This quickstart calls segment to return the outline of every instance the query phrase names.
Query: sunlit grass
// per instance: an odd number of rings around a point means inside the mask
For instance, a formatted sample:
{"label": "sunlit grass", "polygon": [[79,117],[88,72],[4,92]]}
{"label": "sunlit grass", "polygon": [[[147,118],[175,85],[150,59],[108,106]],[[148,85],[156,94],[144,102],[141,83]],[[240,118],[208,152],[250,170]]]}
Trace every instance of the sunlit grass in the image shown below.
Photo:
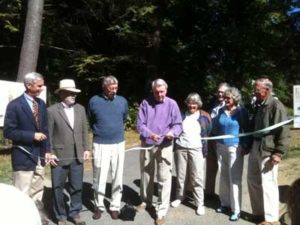
{"label": "sunlit grass", "polygon": [[5,155],[0,155],[0,183],[4,183],[11,184],[12,182],[12,176],[11,159],[10,154],[3,154]]}

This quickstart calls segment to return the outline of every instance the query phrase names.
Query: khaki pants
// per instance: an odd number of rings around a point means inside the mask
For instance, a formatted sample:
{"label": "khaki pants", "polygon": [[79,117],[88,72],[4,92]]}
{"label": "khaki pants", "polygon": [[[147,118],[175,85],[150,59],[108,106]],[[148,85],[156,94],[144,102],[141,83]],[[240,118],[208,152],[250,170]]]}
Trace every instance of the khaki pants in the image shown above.
{"label": "khaki pants", "polygon": [[156,211],[158,217],[166,216],[169,206],[171,190],[172,176],[172,171],[173,149],[173,144],[166,146],[161,145],[149,150],[141,151],[140,154],[141,178],[141,184],[140,193],[142,201],[148,203],[152,203],[153,191],[154,185],[155,163],[157,167],[157,172],[158,192],[158,201]]}
{"label": "khaki pants", "polygon": [[13,174],[13,185],[23,192],[25,193],[32,198],[34,202],[38,201],[42,202],[42,200],[44,189],[44,168],[39,161],[35,171],[14,171]]}
{"label": "khaki pants", "polygon": [[273,222],[278,221],[279,217],[279,193],[277,180],[278,172],[278,165],[274,166],[269,166],[268,161],[270,157],[270,153],[265,151],[261,152],[259,151],[260,141],[254,141],[250,152],[248,166],[248,188],[251,202],[252,210],[254,215],[264,215],[266,222]]}
{"label": "khaki pants", "polygon": [[112,211],[120,211],[122,193],[123,187],[123,172],[125,152],[125,142],[115,144],[101,144],[93,143],[93,154],[94,158],[93,163],[93,182],[95,193],[95,204],[101,211],[105,211],[104,201],[106,185],[108,173],[111,167],[112,186],[111,187],[112,192],[111,196],[110,209]]}
{"label": "khaki pants", "polygon": [[[175,154],[176,172],[177,176],[176,189],[176,199],[184,200],[187,181],[187,177],[191,179],[190,184],[191,182],[193,194],[196,207],[204,205],[204,195],[203,191],[204,187],[204,167],[205,159],[203,158],[202,149],[191,149],[183,148],[177,145],[176,147]],[[187,171],[189,171],[189,175],[188,176]]]}

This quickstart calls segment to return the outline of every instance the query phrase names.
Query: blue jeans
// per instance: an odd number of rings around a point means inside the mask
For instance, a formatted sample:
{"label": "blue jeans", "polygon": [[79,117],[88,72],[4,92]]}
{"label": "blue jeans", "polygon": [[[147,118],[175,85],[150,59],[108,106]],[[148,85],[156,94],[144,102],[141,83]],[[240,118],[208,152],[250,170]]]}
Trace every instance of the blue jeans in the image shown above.
{"label": "blue jeans", "polygon": [[[69,165],[52,167],[51,170],[52,177],[53,201],[53,208],[55,216],[58,220],[64,220],[69,217],[74,218],[78,217],[80,212],[82,208],[82,195],[83,173],[83,164],[79,163],[76,159]],[[67,177],[68,177],[69,185],[70,205],[69,209],[67,214],[64,199],[64,188]]]}

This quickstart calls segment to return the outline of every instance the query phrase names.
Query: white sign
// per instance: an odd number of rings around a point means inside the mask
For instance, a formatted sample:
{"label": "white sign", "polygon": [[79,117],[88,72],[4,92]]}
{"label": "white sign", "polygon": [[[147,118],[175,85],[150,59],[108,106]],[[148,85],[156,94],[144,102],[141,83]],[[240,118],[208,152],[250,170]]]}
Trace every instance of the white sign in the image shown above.
{"label": "white sign", "polygon": [[[0,102],[1,100],[0,107],[0,127],[3,127],[4,122],[4,118],[6,110],[8,103],[17,97],[19,97],[25,90],[24,84],[23,83],[7,81],[0,80]],[[44,87],[44,89],[41,93],[39,97],[45,101],[46,103],[46,87]]]}
{"label": "white sign", "polygon": [[294,128],[300,128],[300,85],[294,85],[293,88],[293,94],[294,116]]}

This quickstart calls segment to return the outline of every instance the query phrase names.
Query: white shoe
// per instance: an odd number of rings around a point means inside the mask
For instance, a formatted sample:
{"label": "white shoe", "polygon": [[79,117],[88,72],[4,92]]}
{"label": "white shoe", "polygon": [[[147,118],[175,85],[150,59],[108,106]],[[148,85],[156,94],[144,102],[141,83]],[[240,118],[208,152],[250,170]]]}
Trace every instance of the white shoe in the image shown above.
{"label": "white shoe", "polygon": [[163,216],[158,216],[156,220],[155,221],[155,225],[165,225],[166,223],[165,217]]}
{"label": "white shoe", "polygon": [[204,215],[205,215],[205,207],[203,206],[198,206],[197,211],[196,209],[196,214],[201,216]]}
{"label": "white shoe", "polygon": [[137,212],[141,212],[145,211],[145,210],[147,206],[148,205],[144,202],[141,203],[141,204],[135,207],[135,209]]}
{"label": "white shoe", "polygon": [[178,207],[181,203],[181,200],[177,199],[178,200],[173,200],[175,201],[171,202],[171,206],[174,208]]}

